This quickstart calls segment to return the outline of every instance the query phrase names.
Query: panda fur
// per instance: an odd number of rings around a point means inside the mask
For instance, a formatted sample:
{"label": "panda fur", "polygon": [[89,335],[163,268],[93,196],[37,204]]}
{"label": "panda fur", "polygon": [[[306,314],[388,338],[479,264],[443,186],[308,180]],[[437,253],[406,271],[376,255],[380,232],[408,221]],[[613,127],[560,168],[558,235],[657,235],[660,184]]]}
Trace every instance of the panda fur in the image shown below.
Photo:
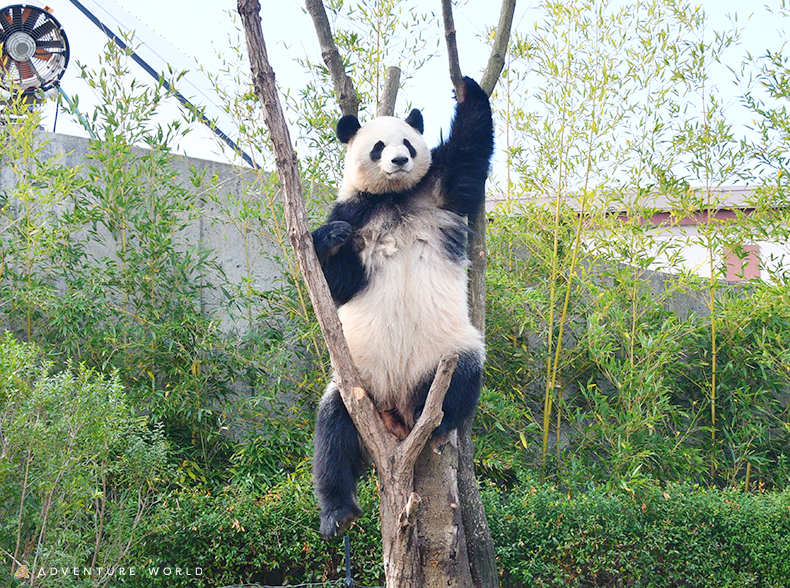
{"label": "panda fur", "polygon": [[[459,360],[443,404],[443,421],[433,434],[438,437],[460,426],[473,413],[479,397],[485,348],[480,332],[471,325],[468,314],[466,241],[468,230],[464,217],[481,210],[493,146],[493,124],[488,97],[473,79],[464,78],[463,101],[458,102],[448,139],[430,151],[423,140],[423,119],[419,110],[413,110],[405,120],[392,117],[378,117],[361,126],[355,116],[343,116],[336,127],[339,140],[348,144],[343,182],[328,222],[313,232],[314,244],[342,323],[343,331],[362,382],[391,431],[404,438],[421,413],[441,355],[458,353]],[[334,383],[330,384],[322,397],[317,414],[313,468],[315,489],[321,512],[321,531],[326,537],[341,534],[361,513],[356,496],[356,482],[366,467],[366,457],[357,432]]]}

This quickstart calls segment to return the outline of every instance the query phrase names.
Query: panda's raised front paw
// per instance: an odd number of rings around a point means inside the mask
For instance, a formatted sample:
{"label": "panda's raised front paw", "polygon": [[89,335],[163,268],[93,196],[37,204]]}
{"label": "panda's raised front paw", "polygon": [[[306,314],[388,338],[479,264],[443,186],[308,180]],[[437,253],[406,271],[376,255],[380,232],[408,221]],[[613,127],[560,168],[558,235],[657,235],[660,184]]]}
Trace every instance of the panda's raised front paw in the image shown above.
{"label": "panda's raised front paw", "polygon": [[345,532],[350,526],[362,513],[361,508],[356,504],[352,504],[339,509],[321,513],[320,518],[320,533],[325,537],[329,538],[339,536]]}
{"label": "panda's raised front paw", "polygon": [[466,76],[462,79],[464,83],[463,87],[459,88],[457,92],[456,99],[460,104],[469,101],[488,101],[488,96],[473,78]]}
{"label": "panda's raised front paw", "polygon": [[323,261],[335,254],[340,247],[348,241],[353,231],[353,227],[348,223],[344,221],[332,221],[316,229],[312,234],[317,256]]}

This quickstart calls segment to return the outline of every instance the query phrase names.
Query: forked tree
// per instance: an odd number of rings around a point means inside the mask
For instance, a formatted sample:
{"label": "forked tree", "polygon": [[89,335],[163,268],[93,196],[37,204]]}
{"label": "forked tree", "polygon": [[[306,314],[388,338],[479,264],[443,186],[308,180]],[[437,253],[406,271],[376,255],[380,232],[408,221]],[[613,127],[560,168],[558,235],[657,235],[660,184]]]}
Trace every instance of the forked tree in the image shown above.
{"label": "forked tree", "polygon": [[[274,82],[274,71],[269,63],[261,25],[259,0],[238,0],[238,9],[245,32],[255,92],[263,107],[265,121],[269,130],[281,185],[288,232],[327,346],[340,393],[352,419],[377,468],[381,492],[380,510],[385,577],[388,588],[464,586],[492,587],[498,585],[493,548],[472,466],[471,423],[439,440],[430,436],[442,420],[442,404],[457,358],[445,356],[440,363],[423,412],[407,439],[400,441],[387,430],[369,396],[361,386],[308,229],[297,161]],[[359,104],[352,80],[348,77],[333,38],[321,0],[307,0],[307,7],[316,26],[323,58],[333,78],[336,96],[344,114],[357,114]],[[482,333],[484,326],[485,217],[483,209],[469,219],[475,232],[469,246],[472,263],[470,274],[470,297],[473,320]],[[490,96],[503,67],[516,0],[504,0],[493,51],[480,85]],[[442,0],[451,78],[457,89],[461,79],[450,0]],[[393,67],[388,70],[386,107],[378,114],[392,114],[397,93],[399,69]],[[419,506],[430,503],[430,509]]]}

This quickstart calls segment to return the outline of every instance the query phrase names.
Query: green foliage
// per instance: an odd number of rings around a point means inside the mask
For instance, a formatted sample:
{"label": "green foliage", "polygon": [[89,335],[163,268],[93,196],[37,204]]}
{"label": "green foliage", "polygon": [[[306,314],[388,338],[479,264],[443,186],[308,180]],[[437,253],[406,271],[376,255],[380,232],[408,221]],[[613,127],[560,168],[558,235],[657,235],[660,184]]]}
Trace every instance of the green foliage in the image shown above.
{"label": "green foliage", "polygon": [[[521,475],[514,487],[504,492],[492,485],[483,488],[483,499],[494,539],[503,586],[647,586],[651,587],[786,586],[790,548],[790,498],[787,493],[746,493],[736,490],[705,489],[689,485],[643,485],[636,491],[606,490],[592,486],[569,492]],[[211,586],[257,582],[269,585],[330,581],[343,577],[342,541],[323,541],[316,532],[317,516],[307,471],[301,470],[262,493],[243,487],[230,487],[215,493],[189,491],[172,494],[146,522],[147,540],[133,556],[143,571],[126,583],[135,586]],[[358,585],[381,585],[382,576],[375,479],[367,479],[360,486],[360,498],[365,514],[350,530],[353,576]],[[147,569],[201,569],[198,578],[161,578],[148,573]]]}
{"label": "green foliage", "polygon": [[[765,484],[784,489],[787,485],[788,412],[785,400],[790,382],[782,361],[787,332],[786,257],[763,260],[762,277],[742,287],[724,284],[729,253],[746,258],[745,244],[787,241],[786,199],[777,151],[786,142],[785,61],[773,54],[756,60],[758,76],[744,103],[754,111],[759,137],[751,142],[739,139],[713,76],[724,69],[723,56],[738,42],[739,30],[710,31],[704,12],[686,2],[544,2],[532,36],[516,35],[498,101],[509,156],[506,196],[489,224],[487,371],[489,393],[484,395],[478,424],[483,463],[506,484],[518,470],[538,467],[543,476],[572,486],[589,479],[608,487],[635,488],[652,480],[750,486]],[[741,211],[731,209],[721,185],[746,176],[759,186]],[[768,158],[779,166],[764,174]],[[521,99],[525,87],[538,89]]]}
{"label": "green foliage", "polygon": [[[49,374],[49,366],[40,360],[39,351],[31,345],[19,345],[7,332],[0,340],[0,502],[0,549],[10,566],[0,566],[0,581],[9,586],[14,571],[23,563],[31,569],[67,567],[94,570],[125,564],[131,547],[143,538],[139,524],[149,514],[158,497],[157,487],[166,475],[167,448],[160,431],[148,428],[146,418],[135,416],[116,376],[106,378],[86,368]],[[105,579],[90,575],[86,578],[51,577],[46,585],[99,586]]]}
{"label": "green foliage", "polygon": [[764,586],[785,587],[790,573],[790,496],[787,492],[772,494],[753,494],[732,490],[718,490],[687,486],[671,486],[665,489],[650,485],[633,494],[605,492],[599,489],[570,493],[522,479],[519,489],[506,493],[487,491],[483,496],[502,574],[503,586],[579,587],[591,586],[670,588],[685,586],[696,588]]}
{"label": "green foliage", "polygon": [[[482,463],[507,478],[520,469],[544,465],[543,473],[571,486],[587,478],[609,487],[638,485],[650,478],[679,482],[691,480],[720,485],[762,484],[787,488],[788,409],[784,401],[790,381],[785,366],[788,331],[786,287],[756,280],[743,287],[715,285],[716,352],[713,362],[713,320],[705,281],[650,272],[648,251],[633,254],[634,264],[616,264],[588,248],[570,280],[561,274],[554,286],[561,295],[551,298],[553,246],[545,209],[538,203],[520,207],[520,215],[499,215],[490,227],[488,354],[488,387],[497,392],[484,394],[478,422]],[[546,420],[545,389],[555,371],[559,378],[552,387],[554,403],[547,406],[556,419]],[[712,421],[711,381],[717,376],[716,421]],[[549,320],[563,315],[562,299],[567,300],[562,334]],[[540,438],[554,453],[535,454]],[[561,222],[558,235],[566,235],[571,223]],[[560,351],[549,346],[562,337]],[[569,220],[576,216],[571,212],[560,217]]]}
{"label": "green foliage", "polygon": [[45,152],[46,142],[40,140],[39,126],[40,116],[36,110],[31,110],[22,98],[11,98],[0,113],[0,164],[9,169],[16,182],[10,191],[0,194],[0,314],[13,320],[16,329],[27,339],[31,339],[34,332],[48,325],[49,309],[59,300],[47,276],[57,276],[68,270],[82,254],[81,248],[68,240],[68,230],[59,220],[59,212],[64,204],[85,185],[77,170],[66,168]]}
{"label": "green foliage", "polygon": [[[242,485],[226,488],[214,493],[188,491],[171,494],[156,515],[145,523],[149,538],[134,556],[146,569],[166,567],[201,568],[203,574],[197,579],[182,580],[154,577],[143,571],[132,584],[148,587],[169,587],[186,586],[202,588],[234,584],[258,583],[276,585],[331,581],[345,576],[342,540],[325,541],[318,532],[318,512],[313,495],[310,473],[303,468],[295,474],[281,480],[262,494],[251,487]],[[359,498],[365,514],[350,530],[354,579],[359,585],[383,585],[376,485],[373,478],[359,484]]]}

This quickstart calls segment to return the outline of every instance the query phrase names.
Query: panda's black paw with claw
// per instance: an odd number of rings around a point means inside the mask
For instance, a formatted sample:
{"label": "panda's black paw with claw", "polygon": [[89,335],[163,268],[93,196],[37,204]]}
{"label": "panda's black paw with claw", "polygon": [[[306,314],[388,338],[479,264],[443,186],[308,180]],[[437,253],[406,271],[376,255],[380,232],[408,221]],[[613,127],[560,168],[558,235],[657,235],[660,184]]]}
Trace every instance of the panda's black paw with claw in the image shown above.
{"label": "panda's black paw with claw", "polygon": [[344,221],[334,221],[321,226],[312,233],[316,253],[320,260],[323,260],[334,255],[341,246],[346,243],[351,236],[353,229],[351,225]]}
{"label": "panda's black paw with claw", "polygon": [[350,526],[362,513],[361,509],[356,503],[348,506],[327,512],[322,512],[320,518],[321,522],[320,527],[320,533],[325,537],[329,538],[342,535]]}

